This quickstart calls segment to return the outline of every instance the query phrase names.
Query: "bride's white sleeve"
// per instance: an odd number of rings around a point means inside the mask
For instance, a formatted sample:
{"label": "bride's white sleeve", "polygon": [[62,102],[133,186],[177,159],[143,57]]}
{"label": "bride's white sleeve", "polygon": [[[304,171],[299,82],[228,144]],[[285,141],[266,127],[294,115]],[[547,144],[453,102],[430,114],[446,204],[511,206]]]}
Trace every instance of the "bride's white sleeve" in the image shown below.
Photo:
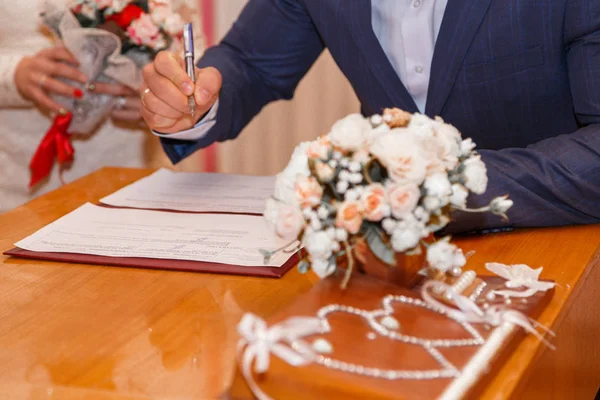
{"label": "bride's white sleeve", "polygon": [[11,107],[22,107],[29,106],[32,104],[22,96],[15,85],[14,77],[17,66],[24,56],[15,54],[0,54],[0,108]]}

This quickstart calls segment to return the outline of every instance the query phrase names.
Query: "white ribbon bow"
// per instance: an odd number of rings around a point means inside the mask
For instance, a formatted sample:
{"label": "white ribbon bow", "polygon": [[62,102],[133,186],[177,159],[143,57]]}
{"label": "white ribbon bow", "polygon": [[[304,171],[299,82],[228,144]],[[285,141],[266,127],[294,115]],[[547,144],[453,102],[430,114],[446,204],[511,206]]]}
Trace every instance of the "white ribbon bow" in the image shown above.
{"label": "white ribbon bow", "polygon": [[[309,317],[293,317],[269,328],[264,320],[251,313],[246,313],[238,325],[238,332],[242,337],[238,344],[238,354],[242,354],[242,373],[255,396],[260,400],[272,400],[267,394],[263,392],[253,378],[252,373],[252,363],[256,373],[265,373],[269,367],[271,353],[294,367],[308,364],[313,361],[316,355],[311,346],[307,343],[299,339],[306,336],[323,332],[323,327],[319,318]],[[294,348],[290,347],[294,342]]]}
{"label": "white ribbon bow", "polygon": [[[543,337],[535,328],[539,327],[546,333],[555,336],[553,332],[536,321],[529,318],[521,312],[496,305],[483,310],[472,300],[459,294],[449,285],[443,282],[430,280],[426,282],[423,286],[421,290],[422,297],[424,301],[431,305],[442,309],[452,318],[458,321],[473,323],[482,323],[497,326],[505,322],[520,326],[527,332],[532,334],[549,347],[554,350],[556,348]],[[431,296],[429,292],[430,289],[440,293],[444,293],[458,308],[449,307]]]}

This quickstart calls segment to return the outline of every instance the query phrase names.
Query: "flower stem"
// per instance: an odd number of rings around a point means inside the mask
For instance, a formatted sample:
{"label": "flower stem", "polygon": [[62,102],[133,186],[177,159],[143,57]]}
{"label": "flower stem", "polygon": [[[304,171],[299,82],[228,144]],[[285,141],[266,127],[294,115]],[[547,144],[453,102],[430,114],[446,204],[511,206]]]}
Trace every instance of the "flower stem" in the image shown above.
{"label": "flower stem", "polygon": [[346,289],[347,286],[354,267],[354,260],[348,241],[346,241],[348,240],[344,241],[344,245],[347,256],[348,262],[348,264],[341,286],[342,289]]}
{"label": "flower stem", "polygon": [[476,213],[488,212],[490,209],[489,205],[484,207],[479,208],[475,209],[472,209],[464,207],[452,207],[456,210],[465,212]]}

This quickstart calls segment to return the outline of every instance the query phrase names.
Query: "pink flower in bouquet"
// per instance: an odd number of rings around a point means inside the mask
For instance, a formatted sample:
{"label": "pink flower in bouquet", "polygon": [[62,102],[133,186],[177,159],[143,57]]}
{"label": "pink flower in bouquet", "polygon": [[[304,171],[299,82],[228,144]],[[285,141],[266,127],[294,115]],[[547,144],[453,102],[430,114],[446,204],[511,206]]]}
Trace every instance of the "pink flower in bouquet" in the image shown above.
{"label": "pink flower in bouquet", "polygon": [[285,204],[273,199],[269,199],[267,202],[267,206],[264,214],[267,222],[274,230],[278,236],[289,240],[297,237],[304,227],[305,223],[303,215],[300,209],[296,206]]}
{"label": "pink flower in bouquet", "polygon": [[138,45],[143,45],[151,47],[155,45],[160,33],[158,26],[153,22],[151,17],[148,14],[142,13],[139,18],[133,21],[127,29],[127,33],[133,42]]}
{"label": "pink flower in bouquet", "polygon": [[315,168],[316,174],[319,180],[324,183],[329,182],[333,179],[335,172],[333,168],[329,165],[323,162],[320,161],[316,163]]}
{"label": "pink flower in bouquet", "polygon": [[376,157],[387,170],[390,178],[396,183],[400,184],[409,183],[421,184],[425,178],[429,161],[423,151],[421,143],[411,132],[403,128],[396,128],[389,134],[380,137],[371,145],[370,150],[371,154]]}
{"label": "pink flower in bouquet", "polygon": [[419,187],[415,184],[409,184],[405,185],[394,185],[388,188],[388,200],[391,207],[391,212],[394,217],[400,219],[409,214],[415,209],[419,201],[421,195]]}
{"label": "pink flower in bouquet", "polygon": [[364,211],[365,219],[372,221],[379,221],[386,216],[389,215],[389,207],[385,201],[385,190],[382,184],[372,184],[365,188],[361,198],[362,207]]}
{"label": "pink flower in bouquet", "polygon": [[326,136],[321,136],[315,141],[310,142],[307,150],[307,154],[309,158],[322,159],[324,160],[328,158],[328,155],[331,148],[331,144],[329,140]]}
{"label": "pink flower in bouquet", "polygon": [[359,201],[347,201],[342,203],[338,209],[335,224],[336,227],[345,229],[349,234],[355,234],[359,231],[363,221],[363,218],[361,212],[361,207]]}
{"label": "pink flower in bouquet", "polygon": [[301,175],[297,175],[294,187],[296,198],[299,204],[302,208],[315,206],[319,204],[321,200],[323,194],[323,190],[321,186],[318,182],[314,177],[308,177]]}
{"label": "pink flower in bouquet", "polygon": [[113,0],[96,0],[96,5],[98,9],[103,9],[107,8],[112,7],[113,3]]}

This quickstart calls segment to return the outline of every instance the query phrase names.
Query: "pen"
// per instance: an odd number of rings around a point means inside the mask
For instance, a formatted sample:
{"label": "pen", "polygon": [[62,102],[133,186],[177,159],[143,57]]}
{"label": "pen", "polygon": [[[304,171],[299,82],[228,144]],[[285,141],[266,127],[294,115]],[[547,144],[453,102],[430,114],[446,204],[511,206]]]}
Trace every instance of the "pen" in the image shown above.
{"label": "pen", "polygon": [[[184,58],[186,67],[186,71],[191,80],[195,84],[194,52],[192,24],[188,23],[184,25],[183,36]],[[195,113],[196,105],[193,93],[188,99],[189,108],[191,116],[193,117]]]}

